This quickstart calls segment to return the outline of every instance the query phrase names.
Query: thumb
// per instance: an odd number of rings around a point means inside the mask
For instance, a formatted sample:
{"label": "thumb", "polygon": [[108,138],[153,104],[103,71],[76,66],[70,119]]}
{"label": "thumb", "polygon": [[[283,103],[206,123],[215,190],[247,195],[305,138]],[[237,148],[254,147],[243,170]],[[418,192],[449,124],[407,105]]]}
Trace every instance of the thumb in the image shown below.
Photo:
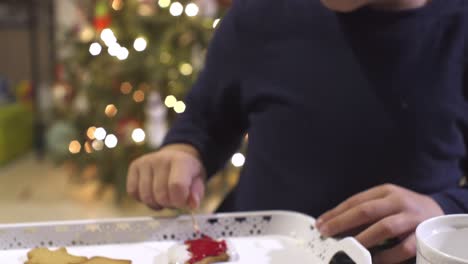
{"label": "thumb", "polygon": [[204,196],[205,188],[204,182],[203,181],[201,177],[195,177],[193,180],[190,191],[189,199],[188,203],[190,207],[192,210],[197,209],[198,209]]}

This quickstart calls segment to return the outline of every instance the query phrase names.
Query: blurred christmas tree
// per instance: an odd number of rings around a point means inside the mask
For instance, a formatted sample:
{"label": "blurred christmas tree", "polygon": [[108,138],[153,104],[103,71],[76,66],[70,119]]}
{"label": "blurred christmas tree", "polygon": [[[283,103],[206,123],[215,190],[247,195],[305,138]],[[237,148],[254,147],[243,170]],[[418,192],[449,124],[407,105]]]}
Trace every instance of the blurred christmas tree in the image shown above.
{"label": "blurred christmas tree", "polygon": [[69,32],[61,46],[65,51],[57,71],[57,80],[52,89],[54,105],[54,121],[47,134],[49,152],[59,162],[73,162],[78,177],[97,177],[101,182],[117,186],[117,198],[122,198],[125,193],[125,181],[128,164],[135,158],[158,147],[167,131],[167,124],[179,113],[185,112],[185,104],[181,100],[191,86],[202,66],[205,51],[213,31],[229,2],[225,0],[201,0],[193,2],[181,0],[176,2],[169,0],[90,0],[80,1],[82,22]]}

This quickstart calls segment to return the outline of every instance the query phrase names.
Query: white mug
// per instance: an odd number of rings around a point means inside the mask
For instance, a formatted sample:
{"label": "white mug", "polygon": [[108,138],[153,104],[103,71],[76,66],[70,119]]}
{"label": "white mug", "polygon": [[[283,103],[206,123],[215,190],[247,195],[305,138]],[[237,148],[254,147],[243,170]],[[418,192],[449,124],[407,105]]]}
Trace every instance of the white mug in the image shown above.
{"label": "white mug", "polygon": [[446,215],[427,220],[420,224],[416,229],[417,247],[417,264],[468,264],[468,215]]}

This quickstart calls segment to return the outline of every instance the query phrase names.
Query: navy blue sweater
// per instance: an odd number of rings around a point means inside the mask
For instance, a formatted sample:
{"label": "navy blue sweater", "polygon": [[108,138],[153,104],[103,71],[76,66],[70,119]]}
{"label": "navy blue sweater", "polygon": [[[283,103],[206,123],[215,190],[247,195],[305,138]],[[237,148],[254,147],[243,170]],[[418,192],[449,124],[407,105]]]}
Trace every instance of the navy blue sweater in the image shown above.
{"label": "navy blue sweater", "polygon": [[468,212],[468,190],[458,186],[463,174],[461,164],[466,155],[464,132],[467,128],[468,110],[463,90],[467,56],[464,42],[468,32],[464,0],[434,0],[424,8],[401,12],[385,12],[365,8],[349,14],[336,14],[322,7],[319,0],[236,0],[232,8],[219,27],[210,46],[205,67],[187,98],[187,111],[177,119],[164,144],[189,143],[197,148],[210,175],[219,170],[238,147],[244,134],[249,132],[249,143],[246,163],[242,172],[233,210],[256,210],[279,209],[293,210],[317,216],[358,192],[385,183],[393,183],[433,197],[447,213]]}

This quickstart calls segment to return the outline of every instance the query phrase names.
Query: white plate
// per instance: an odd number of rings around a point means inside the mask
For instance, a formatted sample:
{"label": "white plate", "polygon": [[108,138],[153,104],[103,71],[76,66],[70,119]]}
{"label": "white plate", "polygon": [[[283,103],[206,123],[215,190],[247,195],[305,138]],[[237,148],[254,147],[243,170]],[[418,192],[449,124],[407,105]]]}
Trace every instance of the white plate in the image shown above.
{"label": "white plate", "polygon": [[[285,237],[273,236],[267,236],[263,237],[257,237],[254,241],[250,238],[233,238],[229,240],[235,248],[235,252],[240,256],[237,261],[232,261],[228,263],[246,264],[257,263],[262,263],[283,264],[292,261],[295,263],[319,263],[320,261],[313,253],[302,245],[298,244],[297,240]],[[148,242],[146,243],[97,246],[71,247],[67,249],[70,254],[89,257],[96,256],[101,256],[113,258],[131,260],[135,263],[142,264],[169,264],[165,254],[168,248],[177,242]],[[27,259],[26,255],[28,250],[13,250],[9,251],[0,252],[0,259],[6,263],[13,264],[23,264]]]}

